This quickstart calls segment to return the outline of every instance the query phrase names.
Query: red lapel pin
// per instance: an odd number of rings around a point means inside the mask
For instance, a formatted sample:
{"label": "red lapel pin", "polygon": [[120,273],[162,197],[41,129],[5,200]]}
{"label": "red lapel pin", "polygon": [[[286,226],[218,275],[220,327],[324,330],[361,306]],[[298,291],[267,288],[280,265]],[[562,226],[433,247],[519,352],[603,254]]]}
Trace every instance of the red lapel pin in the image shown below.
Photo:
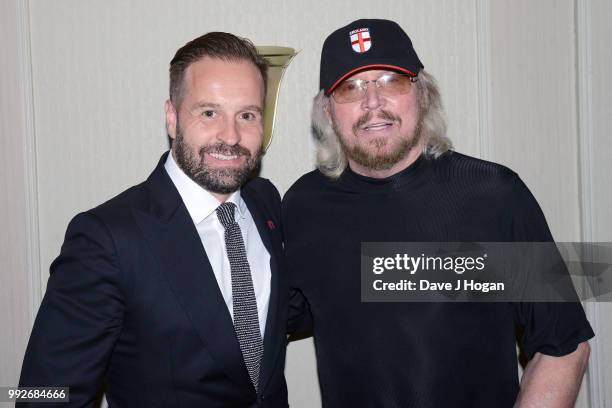
{"label": "red lapel pin", "polygon": [[273,221],[269,219],[268,221],[267,219],[267,224],[270,230],[274,230],[276,227]]}

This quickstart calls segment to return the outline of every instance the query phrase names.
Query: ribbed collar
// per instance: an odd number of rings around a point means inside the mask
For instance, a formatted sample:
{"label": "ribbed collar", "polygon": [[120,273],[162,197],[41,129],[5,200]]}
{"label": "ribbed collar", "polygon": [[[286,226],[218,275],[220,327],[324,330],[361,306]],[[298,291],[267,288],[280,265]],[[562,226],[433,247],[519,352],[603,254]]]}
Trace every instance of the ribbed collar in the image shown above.
{"label": "ribbed collar", "polygon": [[348,189],[355,192],[368,193],[381,193],[406,189],[407,188],[414,188],[428,182],[432,167],[431,160],[421,155],[411,165],[397,173],[385,178],[374,178],[361,175],[355,172],[348,165],[338,180],[338,185],[343,189]]}

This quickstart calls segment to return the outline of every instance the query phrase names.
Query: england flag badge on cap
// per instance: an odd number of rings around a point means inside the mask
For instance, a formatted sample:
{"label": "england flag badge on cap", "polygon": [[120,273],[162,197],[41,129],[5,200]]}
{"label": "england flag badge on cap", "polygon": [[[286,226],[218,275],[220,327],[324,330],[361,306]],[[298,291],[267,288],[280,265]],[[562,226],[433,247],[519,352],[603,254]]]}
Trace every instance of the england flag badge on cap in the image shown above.
{"label": "england flag badge on cap", "polygon": [[349,33],[352,47],[353,50],[358,53],[362,53],[366,52],[370,49],[372,44],[372,40],[370,36],[369,28],[361,28],[352,31]]}

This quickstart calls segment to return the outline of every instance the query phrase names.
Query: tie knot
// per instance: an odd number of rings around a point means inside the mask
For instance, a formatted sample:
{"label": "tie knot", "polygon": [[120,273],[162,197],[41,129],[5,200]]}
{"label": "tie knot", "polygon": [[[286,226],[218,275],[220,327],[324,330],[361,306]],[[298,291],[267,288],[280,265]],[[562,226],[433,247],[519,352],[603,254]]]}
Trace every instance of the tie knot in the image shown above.
{"label": "tie knot", "polygon": [[222,225],[226,228],[231,225],[235,223],[235,213],[236,205],[231,202],[223,202],[216,210],[217,216]]}

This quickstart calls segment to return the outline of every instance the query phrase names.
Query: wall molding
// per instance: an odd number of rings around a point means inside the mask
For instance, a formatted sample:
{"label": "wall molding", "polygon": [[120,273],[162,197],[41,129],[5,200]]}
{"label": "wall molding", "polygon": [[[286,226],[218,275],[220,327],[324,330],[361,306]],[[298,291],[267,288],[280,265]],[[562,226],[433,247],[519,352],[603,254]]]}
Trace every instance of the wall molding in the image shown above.
{"label": "wall molding", "polygon": [[26,195],[25,199],[26,235],[26,264],[27,268],[29,300],[28,304],[30,317],[32,326],[42,298],[41,285],[40,250],[37,163],[35,119],[31,47],[30,36],[30,19],[29,0],[16,0],[18,23],[18,28],[20,36],[18,47],[20,69],[19,69],[22,103],[21,109],[22,113],[24,134],[22,139],[23,143],[23,170]]}
{"label": "wall molding", "polygon": [[489,6],[489,0],[476,0],[476,16],[477,20],[476,29],[478,68],[478,96],[479,124],[478,122],[480,158],[488,160],[492,160],[491,141],[493,137],[492,122],[491,95],[491,57],[490,53],[491,47],[490,19]]}
{"label": "wall molding", "polygon": [[[579,175],[581,194],[581,238],[583,242],[595,242],[594,230],[593,181],[593,129],[592,90],[592,58],[591,5],[590,0],[575,0],[575,11],[576,55],[577,64],[576,79],[578,140],[579,154]],[[604,407],[604,376],[601,364],[602,348],[600,338],[596,335],[601,332],[599,303],[595,302],[586,302],[585,307],[587,316],[596,334],[595,338],[590,340],[591,354],[587,373],[589,402],[591,407]]]}

